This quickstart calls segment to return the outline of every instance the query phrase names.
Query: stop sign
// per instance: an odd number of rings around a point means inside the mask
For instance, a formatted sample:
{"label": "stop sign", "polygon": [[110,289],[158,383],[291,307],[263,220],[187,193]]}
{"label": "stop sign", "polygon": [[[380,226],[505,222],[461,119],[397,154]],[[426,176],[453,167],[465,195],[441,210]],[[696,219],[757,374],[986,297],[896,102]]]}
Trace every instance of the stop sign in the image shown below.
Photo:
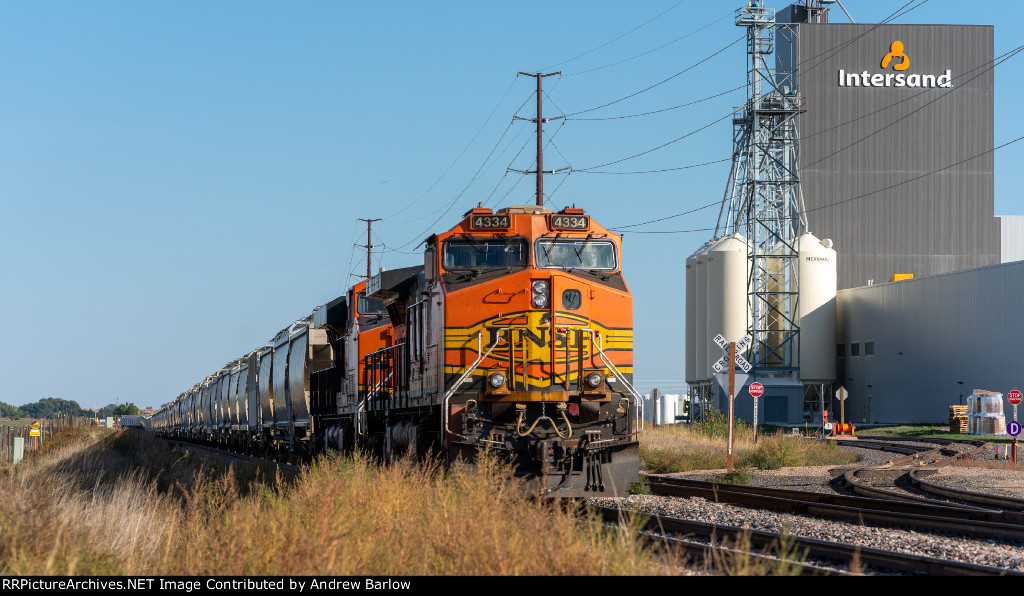
{"label": "stop sign", "polygon": [[1009,402],[1013,405],[1017,405],[1021,403],[1024,396],[1020,390],[1014,389],[1008,393],[1008,398]]}
{"label": "stop sign", "polygon": [[756,398],[761,396],[764,392],[764,387],[761,383],[754,381],[749,387],[749,391],[752,396]]}

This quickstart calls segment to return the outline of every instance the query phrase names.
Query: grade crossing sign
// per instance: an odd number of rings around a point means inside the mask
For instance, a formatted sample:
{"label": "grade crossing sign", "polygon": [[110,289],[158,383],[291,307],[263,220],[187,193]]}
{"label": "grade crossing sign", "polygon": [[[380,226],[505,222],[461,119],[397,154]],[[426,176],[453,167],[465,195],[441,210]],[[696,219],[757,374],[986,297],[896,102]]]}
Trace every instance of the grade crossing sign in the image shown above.
{"label": "grade crossing sign", "polygon": [[[741,352],[745,351],[751,345],[752,341],[750,335],[745,335],[740,341],[736,342],[734,363],[745,373],[749,373],[753,366],[745,359],[741,356]],[[729,343],[722,334],[717,334],[712,340],[723,349],[726,353],[711,366],[715,373],[720,373],[729,369],[730,365],[728,355]]]}

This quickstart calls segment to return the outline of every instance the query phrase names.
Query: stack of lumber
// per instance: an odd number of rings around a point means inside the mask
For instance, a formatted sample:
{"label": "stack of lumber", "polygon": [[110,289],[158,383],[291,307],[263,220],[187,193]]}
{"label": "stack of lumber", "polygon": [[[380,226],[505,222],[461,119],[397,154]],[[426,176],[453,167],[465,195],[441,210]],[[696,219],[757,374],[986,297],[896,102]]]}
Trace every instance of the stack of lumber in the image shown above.
{"label": "stack of lumber", "polygon": [[968,430],[968,406],[964,405],[949,405],[949,430],[953,433],[966,433]]}

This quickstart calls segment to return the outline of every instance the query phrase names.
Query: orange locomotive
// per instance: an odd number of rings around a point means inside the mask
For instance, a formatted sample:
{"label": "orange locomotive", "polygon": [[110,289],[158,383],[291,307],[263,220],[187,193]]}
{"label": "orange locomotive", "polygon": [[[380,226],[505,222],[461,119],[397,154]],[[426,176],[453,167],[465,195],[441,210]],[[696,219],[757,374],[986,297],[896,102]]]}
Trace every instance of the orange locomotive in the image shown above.
{"label": "orange locomotive", "polygon": [[[358,303],[348,328],[359,328],[357,357],[347,359],[347,395],[342,396],[337,423],[329,432],[331,447],[346,448],[365,443],[387,458],[410,450],[420,453],[439,448],[451,462],[460,457],[470,461],[482,448],[511,459],[519,473],[536,478],[548,493],[573,497],[594,492],[623,495],[637,479],[641,398],[632,387],[632,299],[622,274],[621,237],[598,225],[579,208],[554,213],[544,207],[524,206],[498,210],[472,208],[458,226],[426,240],[424,266],[383,273],[370,280],[363,295],[357,285],[348,298]],[[371,306],[387,311],[389,324],[371,328],[359,322]]]}
{"label": "orange locomotive", "polygon": [[471,460],[484,448],[514,463],[517,473],[532,478],[542,491],[555,496],[624,495],[638,479],[638,443],[642,399],[632,387],[632,299],[622,274],[621,237],[596,223],[580,209],[569,208],[556,213],[539,206],[521,206],[498,210],[473,208],[456,227],[427,239],[423,265],[383,272],[350,288],[347,293],[282,330],[267,344],[232,362],[153,416],[153,430],[165,436],[214,444],[287,461],[309,457],[329,447],[341,451],[366,447],[384,458],[441,453],[448,461]]}

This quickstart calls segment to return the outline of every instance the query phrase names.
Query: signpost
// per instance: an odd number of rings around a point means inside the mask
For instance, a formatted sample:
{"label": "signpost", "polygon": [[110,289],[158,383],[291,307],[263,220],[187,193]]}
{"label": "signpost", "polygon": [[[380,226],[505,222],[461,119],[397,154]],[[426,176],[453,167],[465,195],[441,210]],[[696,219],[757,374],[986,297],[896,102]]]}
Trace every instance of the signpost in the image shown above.
{"label": "signpost", "polygon": [[32,438],[33,444],[33,452],[37,449],[37,437],[41,437],[41,424],[37,421],[30,424],[30,431],[29,433]]}
{"label": "signpost", "polygon": [[[720,333],[712,339],[727,353],[711,366],[717,374],[728,368],[728,392],[729,414],[728,423],[729,427],[727,461],[727,473],[733,472],[734,457],[733,452],[734,405],[736,376],[735,371],[736,366],[740,367],[744,373],[748,373],[752,367],[739,353],[749,347],[752,341],[749,335],[745,336],[738,342],[728,342]],[[757,421],[756,398],[755,401],[754,417],[755,437],[756,441],[756,427]]]}
{"label": "signpost", "polygon": [[758,426],[757,422],[758,418],[758,404],[760,396],[764,394],[764,386],[760,383],[755,381],[750,386],[748,390],[753,398],[754,436],[754,442],[757,443],[758,435]]}
{"label": "signpost", "polygon": [[1014,437],[1012,449],[1011,464],[1015,466],[1017,462],[1017,437],[1021,432],[1021,426],[1017,419],[1017,407],[1021,402],[1024,394],[1015,387],[1008,394],[1008,399],[1013,406],[1013,420],[1007,424],[1007,433]]}

